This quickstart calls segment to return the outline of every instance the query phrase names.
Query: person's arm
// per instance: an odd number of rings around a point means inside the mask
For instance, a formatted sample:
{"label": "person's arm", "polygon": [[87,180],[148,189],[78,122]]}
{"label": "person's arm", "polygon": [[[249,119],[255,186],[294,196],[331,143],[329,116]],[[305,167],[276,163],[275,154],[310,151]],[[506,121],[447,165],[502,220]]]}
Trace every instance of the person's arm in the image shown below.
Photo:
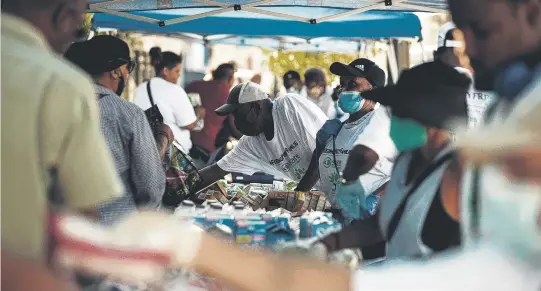
{"label": "person's arm", "polygon": [[355,248],[361,248],[373,245],[380,242],[384,241],[384,239],[379,226],[377,212],[376,214],[366,219],[361,220],[357,220],[345,227],[341,231],[328,235],[319,241],[326,246],[328,252],[332,252],[344,249]]}
{"label": "person's arm", "polygon": [[310,191],[312,188],[317,182],[319,178],[319,157],[317,154],[317,150],[318,149],[314,150],[310,164],[305,174],[301,180],[299,182],[296,188],[296,191]]}
{"label": "person's arm", "polygon": [[371,149],[363,145],[357,145],[352,148],[342,174],[342,177],[348,182],[356,181],[360,176],[365,174],[373,168],[379,158],[377,153]]}
{"label": "person's arm", "polygon": [[440,192],[443,208],[451,218],[458,222],[460,221],[460,188],[462,180],[463,173],[463,169],[457,159],[454,159],[445,171],[442,179]]}
{"label": "person's arm", "polygon": [[351,182],[357,180],[359,176],[365,174],[372,169],[379,159],[383,159],[395,156],[397,152],[394,143],[390,138],[389,134],[390,128],[390,117],[384,108],[376,108],[367,126],[357,138],[348,158],[346,165],[343,171],[343,177],[347,182]]}
{"label": "person's arm", "polygon": [[304,259],[279,257],[266,253],[246,250],[234,245],[227,244],[208,235],[204,235],[201,241],[200,249],[193,262],[195,269],[214,278],[219,282],[236,290],[273,291],[278,290],[301,291],[325,291],[329,290],[342,291],[349,291],[351,274],[349,270],[323,262]]}
{"label": "person's arm", "polygon": [[216,163],[202,169],[199,173],[201,177],[202,181],[198,187],[197,191],[201,190],[217,181],[217,180],[222,179],[226,174],[227,176],[228,172],[222,169]]}
{"label": "person's arm", "polygon": [[130,174],[133,185],[133,191],[134,199],[138,206],[144,204],[153,207],[157,207],[160,203],[165,190],[165,186],[166,178],[153,134],[149,124],[143,111],[138,108],[133,118],[132,138],[130,142]]}
{"label": "person's arm", "polygon": [[156,142],[158,146],[159,156],[160,154],[160,159],[163,161],[166,152],[169,145],[170,144],[174,141],[174,135],[171,129],[168,125],[164,124],[159,124],[155,130],[154,130]]}
{"label": "person's arm", "polygon": [[74,291],[79,290],[75,285],[61,279],[53,274],[50,270],[46,268],[38,262],[23,259],[16,257],[2,249],[1,254],[2,277],[1,284],[1,289],[8,291]]}

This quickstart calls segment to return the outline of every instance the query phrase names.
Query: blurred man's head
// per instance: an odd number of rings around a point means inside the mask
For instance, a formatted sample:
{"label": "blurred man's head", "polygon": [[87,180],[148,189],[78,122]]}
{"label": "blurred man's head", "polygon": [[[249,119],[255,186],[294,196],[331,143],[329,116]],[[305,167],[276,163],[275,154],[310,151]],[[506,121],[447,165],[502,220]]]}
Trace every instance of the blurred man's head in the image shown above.
{"label": "blurred man's head", "polygon": [[285,88],[288,93],[293,92],[299,93],[302,88],[303,85],[300,74],[298,72],[294,71],[290,71],[286,72],[283,77],[283,83]]}
{"label": "blurred man's head", "polygon": [[466,52],[470,57],[472,66],[475,71],[476,87],[486,90],[492,89],[495,73],[501,67],[523,55],[533,53],[541,48],[541,0],[449,0],[449,5],[455,24],[464,34],[466,45]]}
{"label": "blurred man's head", "polygon": [[70,44],[81,35],[85,33],[83,28],[84,14],[86,12],[87,0],[2,0],[2,11],[22,18],[31,23],[42,32],[53,49],[60,54],[64,53]]}
{"label": "blurred man's head", "polygon": [[83,42],[79,42],[72,44],[64,56],[85,71],[94,78],[95,82],[111,90],[120,96],[126,86],[130,72],[134,69],[135,63],[131,60],[129,47],[127,43],[120,39],[109,35],[97,36],[88,41]]}
{"label": "blurred man's head", "polygon": [[264,132],[265,122],[268,118],[268,114],[272,114],[270,110],[267,110],[272,104],[267,94],[256,84],[251,82],[237,84],[231,91],[227,103],[215,110],[216,114],[220,116],[226,116],[230,114],[234,116],[235,125],[242,134],[248,136],[256,136]]}
{"label": "blurred man's head", "polygon": [[325,92],[327,85],[327,78],[325,72],[320,68],[311,68],[306,71],[304,75],[306,90],[308,97],[315,99],[319,99]]}
{"label": "blurred man's head", "polygon": [[236,69],[234,64],[230,63],[225,63],[220,65],[212,72],[213,80],[222,81],[226,81],[230,89],[233,86],[234,82],[234,77]]}

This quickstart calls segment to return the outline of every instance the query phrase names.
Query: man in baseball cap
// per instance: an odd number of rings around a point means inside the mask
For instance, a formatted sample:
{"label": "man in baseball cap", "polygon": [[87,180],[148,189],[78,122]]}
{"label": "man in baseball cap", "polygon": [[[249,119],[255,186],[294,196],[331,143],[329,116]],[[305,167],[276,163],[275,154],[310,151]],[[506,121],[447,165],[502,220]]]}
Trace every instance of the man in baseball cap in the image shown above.
{"label": "man in baseball cap", "polygon": [[342,63],[336,62],[331,65],[330,70],[333,74],[349,79],[357,77],[366,79],[374,87],[383,87],[385,84],[385,80],[386,76],[384,71],[378,66],[373,62],[365,58],[359,58],[347,65]]}
{"label": "man in baseball cap", "polygon": [[261,172],[290,180],[299,181],[307,170],[312,152],[315,148],[315,135],[327,119],[321,110],[310,101],[295,94],[289,94],[272,102],[267,94],[255,83],[248,82],[237,85],[233,88],[226,103],[214,111],[220,116],[233,115],[236,128],[244,135],[239,141],[236,147],[217,163],[204,169],[200,173],[203,179],[202,187],[208,186],[230,172],[252,175],[257,172]]}
{"label": "man in baseball cap", "polygon": [[[373,62],[363,57],[348,64],[333,63],[330,68],[331,72],[340,76],[341,86],[339,90],[338,105],[342,111],[350,115],[344,123],[336,119],[327,121],[318,134],[318,145],[321,149],[314,152],[311,165],[308,172],[298,185],[297,190],[302,191],[310,190],[320,179],[320,188],[331,202],[332,209],[336,214],[340,213],[344,218],[345,223],[361,218],[360,210],[365,208],[364,198],[375,192],[388,180],[392,167],[392,161],[396,155],[396,150],[392,141],[389,136],[389,116],[386,109],[373,102],[364,100],[361,96],[362,92],[385,86],[385,72]],[[336,166],[329,167],[331,160]]]}

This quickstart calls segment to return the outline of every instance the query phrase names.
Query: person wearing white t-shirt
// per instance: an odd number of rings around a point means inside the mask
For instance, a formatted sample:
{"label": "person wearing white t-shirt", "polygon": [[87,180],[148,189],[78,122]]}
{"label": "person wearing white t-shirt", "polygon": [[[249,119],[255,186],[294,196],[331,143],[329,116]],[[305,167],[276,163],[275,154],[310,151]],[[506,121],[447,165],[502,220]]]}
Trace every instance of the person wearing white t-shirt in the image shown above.
{"label": "person wearing white t-shirt", "polygon": [[215,110],[218,115],[233,115],[235,126],[244,135],[239,141],[236,147],[217,163],[200,171],[203,181],[201,188],[211,184],[230,172],[252,175],[257,172],[262,172],[280,178],[298,181],[302,178],[309,166],[311,155],[316,145],[316,134],[327,119],[323,113],[315,104],[296,94],[288,94],[272,102],[269,97],[257,84],[249,82],[235,86],[231,92],[227,103]]}
{"label": "person wearing white t-shirt", "polygon": [[171,52],[165,52],[153,57],[158,59],[154,60],[157,76],[137,87],[135,91],[133,102],[144,110],[149,109],[152,105],[149,93],[151,94],[153,103],[157,105],[164,119],[164,123],[168,125],[172,130],[176,141],[182,146],[184,151],[189,152],[192,146],[190,131],[196,128],[198,120],[204,118],[205,111],[201,107],[196,114],[187,93],[176,83],[180,77],[182,62],[182,57]]}
{"label": "person wearing white t-shirt", "polygon": [[327,78],[324,71],[319,68],[311,68],[306,71],[304,75],[304,85],[300,92],[301,96],[306,98],[315,104],[324,112],[327,117],[331,119],[336,117],[336,109],[334,100],[332,98],[333,88],[327,85]]}
{"label": "person wearing white t-shirt", "polygon": [[[378,104],[359,97],[361,92],[385,86],[385,72],[369,59],[360,58],[349,64],[335,63],[331,65],[331,72],[340,76],[341,88],[338,104],[343,111],[349,114],[349,118],[343,123],[337,120],[329,120],[318,135],[318,148],[314,151],[309,169],[297,187],[297,191],[309,191],[320,179],[320,188],[326,195],[333,209],[342,210],[342,216],[348,221],[360,218],[361,205],[346,202],[347,208],[343,209],[340,205],[340,198],[337,192],[342,184],[341,175],[345,168],[347,160],[350,165],[345,175],[357,180],[359,201],[364,201],[365,197],[373,193],[388,181],[397,151],[393,142],[389,137],[390,121],[389,115],[386,109]],[[331,134],[325,132],[331,125],[336,128]],[[350,159],[355,160],[355,168],[351,164]],[[350,213],[352,209],[354,213]]]}

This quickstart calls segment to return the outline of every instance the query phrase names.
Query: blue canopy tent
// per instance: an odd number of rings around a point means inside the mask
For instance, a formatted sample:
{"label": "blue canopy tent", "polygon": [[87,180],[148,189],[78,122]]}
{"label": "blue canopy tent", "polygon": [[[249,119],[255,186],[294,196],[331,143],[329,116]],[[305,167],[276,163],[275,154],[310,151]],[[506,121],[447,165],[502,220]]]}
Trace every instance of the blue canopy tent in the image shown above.
{"label": "blue canopy tent", "polygon": [[[168,34],[191,33],[206,37],[218,34],[230,34],[249,38],[266,37],[280,38],[286,36],[302,38],[306,40],[321,37],[356,39],[367,38],[384,38],[421,37],[421,28],[419,18],[411,11],[446,12],[446,0],[269,0],[101,0],[90,0],[89,11],[95,13],[92,25],[96,28],[111,28],[134,31]],[[245,39],[238,40],[245,43]]]}
{"label": "blue canopy tent", "polygon": [[[274,37],[287,36],[308,39],[320,37],[347,38],[386,38],[409,37],[421,37],[420,21],[415,14],[405,12],[385,11],[370,11],[320,23],[315,25],[300,21],[280,18],[275,16],[259,14],[245,11],[234,11],[212,16],[163,26],[150,22],[145,22],[120,16],[100,13],[94,15],[93,22],[94,27],[112,28],[126,30],[156,33],[192,33],[204,36],[208,35],[223,34],[254,37]],[[192,8],[188,9],[173,9],[132,12],[132,15],[164,21],[168,21],[212,11],[212,8]],[[279,13],[291,13],[297,15],[310,15],[321,18],[330,15],[335,15],[348,10],[341,9],[314,7],[307,9],[303,7],[269,7],[264,10]]]}

